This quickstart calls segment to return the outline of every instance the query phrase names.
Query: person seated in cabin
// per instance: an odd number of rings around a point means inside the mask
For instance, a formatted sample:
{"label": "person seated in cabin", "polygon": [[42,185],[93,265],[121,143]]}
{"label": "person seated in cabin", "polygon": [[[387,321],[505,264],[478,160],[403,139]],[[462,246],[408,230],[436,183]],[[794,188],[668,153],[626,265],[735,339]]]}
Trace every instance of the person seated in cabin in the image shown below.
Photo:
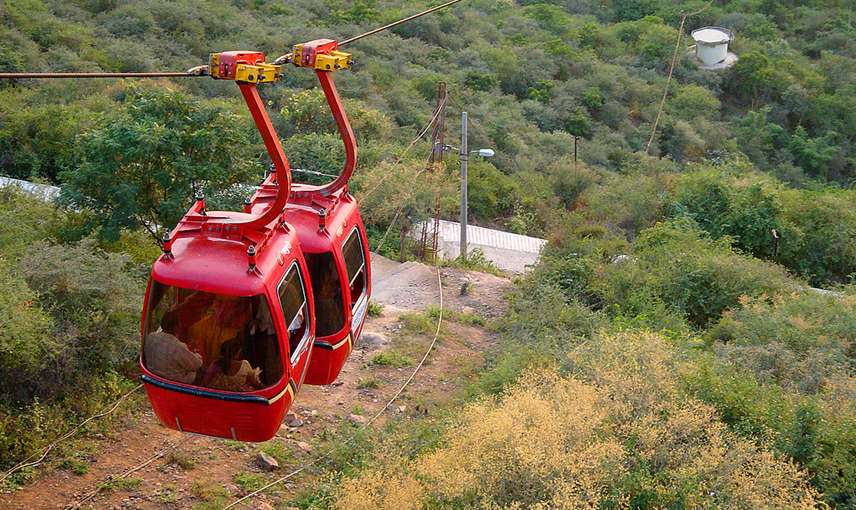
{"label": "person seated in cabin", "polygon": [[179,318],[177,313],[169,312],[163,316],[160,331],[148,334],[144,343],[144,353],[147,368],[154,374],[172,381],[188,384],[192,384],[197,377],[197,373],[203,366],[202,356],[198,353],[194,353],[174,335],[179,327]]}
{"label": "person seated in cabin", "polygon": [[252,313],[250,298],[224,295],[217,294],[214,299],[212,308],[197,322],[188,329],[187,337],[188,343],[198,342],[204,363],[206,367],[219,358],[221,345],[239,335],[249,323]]}
{"label": "person seated in cabin", "polygon": [[214,389],[236,392],[244,392],[257,390],[263,387],[259,377],[261,370],[257,368],[253,368],[246,359],[241,359],[242,350],[241,344],[236,337],[221,344],[219,357],[208,366],[202,381],[202,386]]}
{"label": "person seated in cabin", "polygon": [[305,316],[305,303],[298,311],[291,323],[288,327],[288,332],[290,337],[295,336],[296,333],[301,330],[304,322]]}
{"label": "person seated in cabin", "polygon": [[177,313],[179,320],[177,331],[175,334],[180,340],[188,339],[187,335],[189,328],[199,321],[206,312],[210,309],[217,294],[200,291],[196,291],[172,307],[171,311]]}

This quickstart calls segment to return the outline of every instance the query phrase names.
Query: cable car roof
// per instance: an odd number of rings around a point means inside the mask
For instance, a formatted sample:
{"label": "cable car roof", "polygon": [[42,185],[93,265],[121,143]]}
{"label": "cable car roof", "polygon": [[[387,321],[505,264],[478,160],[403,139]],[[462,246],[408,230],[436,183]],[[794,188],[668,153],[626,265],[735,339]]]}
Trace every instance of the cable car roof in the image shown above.
{"label": "cable car roof", "polygon": [[178,238],[173,241],[171,256],[164,255],[159,258],[153,267],[152,275],[160,282],[180,287],[223,294],[247,296],[265,293],[264,276],[272,274],[277,266],[286,265],[293,259],[299,250],[299,242],[294,228],[284,223],[271,238],[267,246],[258,254],[255,270],[250,270],[247,252],[249,243],[240,239],[202,233],[198,235]]}

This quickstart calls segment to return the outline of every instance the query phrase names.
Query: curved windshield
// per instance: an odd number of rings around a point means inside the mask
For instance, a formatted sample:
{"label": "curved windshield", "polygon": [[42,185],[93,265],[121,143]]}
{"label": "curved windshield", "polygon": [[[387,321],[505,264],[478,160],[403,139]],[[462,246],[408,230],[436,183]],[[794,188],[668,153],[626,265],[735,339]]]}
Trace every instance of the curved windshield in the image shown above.
{"label": "curved windshield", "polygon": [[166,285],[153,280],[145,324],[143,347],[143,361],[146,368],[155,375],[176,382],[225,391],[242,392],[258,390],[276,383],[284,373],[275,329],[268,303],[263,295],[243,297],[203,292]]}
{"label": "curved windshield", "polygon": [[345,327],[345,312],[339,276],[333,252],[324,252],[315,254],[304,253],[305,258],[309,269],[312,286],[316,318],[316,337],[326,337],[337,333]]}
{"label": "curved windshield", "polygon": [[365,255],[363,251],[362,237],[359,230],[355,228],[343,244],[343,255],[348,276],[351,299],[351,307],[354,308],[366,291],[366,268]]}
{"label": "curved windshield", "polygon": [[308,341],[311,332],[305,288],[296,261],[289,269],[281,281],[278,288],[278,294],[285,324],[288,324],[288,339],[292,366],[296,364],[302,351],[308,346]]}

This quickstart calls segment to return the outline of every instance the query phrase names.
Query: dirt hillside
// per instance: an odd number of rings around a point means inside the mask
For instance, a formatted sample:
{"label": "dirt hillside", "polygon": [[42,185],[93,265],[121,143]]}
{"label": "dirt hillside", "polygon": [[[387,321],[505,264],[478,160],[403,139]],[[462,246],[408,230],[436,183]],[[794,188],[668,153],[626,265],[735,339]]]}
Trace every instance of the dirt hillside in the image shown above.
{"label": "dirt hillside", "polygon": [[[329,449],[337,438],[328,432],[345,420],[358,424],[380,412],[411,374],[433,338],[438,319],[425,313],[430,307],[439,308],[442,288],[443,308],[452,310],[454,317],[445,319],[441,337],[426,363],[396,402],[378,419],[381,423],[389,412],[419,420],[434,407],[455,398],[464,383],[482,368],[484,353],[496,346],[496,339],[480,325],[503,312],[502,294],[509,280],[489,274],[449,268],[438,269],[413,262],[402,264],[372,255],[373,302],[385,305],[380,317],[369,317],[362,336],[336,383],[326,386],[303,386],[277,437],[262,444],[240,443],[184,434],[163,428],[149,408],[142,391],[128,405],[137,409],[112,423],[100,424],[104,432],[81,434],[72,452],[67,449],[63,465],[49,464],[37,471],[33,480],[13,491],[0,492],[0,510],[79,508],[104,509],[220,509],[256,488],[288,474]],[[311,483],[311,474],[301,474],[238,507],[264,510],[288,508],[301,487]],[[265,471],[257,460],[263,450],[281,461],[277,470]],[[380,363],[386,359],[400,360],[394,363]]]}

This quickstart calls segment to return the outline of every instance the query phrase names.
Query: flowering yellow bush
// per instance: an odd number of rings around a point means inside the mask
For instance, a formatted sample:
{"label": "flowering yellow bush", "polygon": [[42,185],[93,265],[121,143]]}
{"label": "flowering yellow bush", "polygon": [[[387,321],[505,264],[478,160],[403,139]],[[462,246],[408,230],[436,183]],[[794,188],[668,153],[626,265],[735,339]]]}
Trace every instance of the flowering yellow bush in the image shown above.
{"label": "flowering yellow bush", "polygon": [[[575,350],[582,363],[574,376],[562,376],[551,370],[530,370],[501,397],[483,399],[464,408],[457,423],[446,431],[443,445],[417,459],[413,465],[399,466],[395,457],[383,457],[376,471],[366,472],[341,487],[338,500],[340,508],[359,509],[369,502],[373,508],[418,508],[417,501],[432,501],[431,508],[561,509],[566,508],[769,508],[814,509],[821,505],[817,492],[808,484],[807,476],[793,464],[727,430],[710,405],[681,394],[677,373],[679,364],[673,362],[666,341],[652,333],[624,333],[594,339]],[[393,499],[392,493],[399,495],[408,507]]]}

